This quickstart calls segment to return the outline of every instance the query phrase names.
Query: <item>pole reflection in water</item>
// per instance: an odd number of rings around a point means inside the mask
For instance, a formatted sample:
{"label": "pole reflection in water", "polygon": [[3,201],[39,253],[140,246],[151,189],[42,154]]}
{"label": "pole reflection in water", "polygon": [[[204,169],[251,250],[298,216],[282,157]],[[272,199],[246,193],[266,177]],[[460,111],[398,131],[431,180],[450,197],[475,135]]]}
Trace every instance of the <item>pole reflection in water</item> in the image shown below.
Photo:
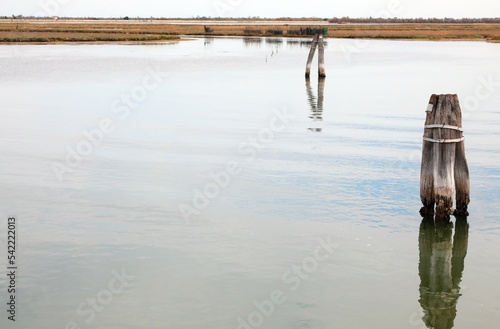
{"label": "pole reflection in water", "polygon": [[260,48],[262,44],[263,40],[263,38],[257,37],[247,37],[242,39],[245,46],[248,47]]}
{"label": "pole reflection in water", "polygon": [[[322,78],[318,79],[318,96],[316,97],[313,91],[311,86],[310,79],[306,78],[306,90],[308,97],[309,104],[311,113],[309,117],[314,122],[321,122],[323,119],[323,108],[324,98],[325,80],[327,79]],[[322,132],[322,128],[318,127],[308,128],[308,129],[315,132]]]}
{"label": "pole reflection in water", "polygon": [[455,233],[452,240],[453,226],[451,222],[444,223],[440,222],[435,223],[433,218],[425,217],[422,222],[420,228],[419,243],[420,261],[419,265],[420,287],[420,304],[424,312],[423,321],[428,328],[445,329],[453,328],[456,316],[458,300],[460,296],[460,284],[463,274],[465,257],[467,253],[469,225],[466,218],[456,218]]}
{"label": "pole reflection in water", "polygon": [[213,37],[205,37],[204,40],[204,47],[211,47],[213,45],[214,39]]}

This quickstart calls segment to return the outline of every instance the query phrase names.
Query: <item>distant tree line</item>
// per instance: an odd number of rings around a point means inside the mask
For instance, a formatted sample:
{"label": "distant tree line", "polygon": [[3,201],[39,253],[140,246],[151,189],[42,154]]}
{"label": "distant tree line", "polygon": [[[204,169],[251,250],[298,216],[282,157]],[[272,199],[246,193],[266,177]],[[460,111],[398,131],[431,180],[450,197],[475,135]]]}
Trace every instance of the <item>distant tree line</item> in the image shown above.
{"label": "distant tree line", "polygon": [[[61,17],[62,19],[69,20],[145,20],[212,20],[217,21],[221,20],[228,21],[278,21],[282,22],[293,21],[320,21],[339,24],[345,24],[349,23],[358,24],[371,24],[395,23],[399,24],[408,23],[412,24],[425,23],[468,24],[475,23],[500,23],[500,17],[494,18],[396,18],[370,17],[364,18],[336,17],[329,19],[325,18],[311,17],[291,18],[293,17],[267,18],[262,18],[258,16],[246,17],[220,17],[200,16],[188,18],[182,17],[175,18],[171,17],[133,17],[125,16],[123,17],[97,17]],[[46,19],[50,17],[41,17],[17,15],[0,16],[0,19]]]}
{"label": "distant tree line", "polygon": [[435,18],[382,18],[380,17],[376,18],[372,17],[366,18],[335,17],[328,20],[331,23],[343,24],[350,23],[356,24],[383,23],[399,23],[397,24],[406,23],[416,24],[423,23],[436,23],[459,24],[482,23],[500,23],[500,18]]}
{"label": "distant tree line", "polygon": [[[67,20],[203,20],[226,21],[295,21],[328,21],[328,18],[307,17],[297,18],[288,17],[274,18],[267,18],[258,16],[242,17],[213,17],[209,16],[183,17],[140,17],[125,16],[121,17],[60,17]],[[13,15],[11,16],[0,16],[0,19],[23,19],[41,19],[52,18],[50,17],[39,17],[33,16]]]}
{"label": "distant tree line", "polygon": [[295,35],[300,36],[305,35],[310,36],[314,35],[319,34],[327,35],[329,29],[325,28],[314,28],[310,27],[304,28],[300,27],[302,28],[294,30],[290,28],[287,32],[288,35]]}

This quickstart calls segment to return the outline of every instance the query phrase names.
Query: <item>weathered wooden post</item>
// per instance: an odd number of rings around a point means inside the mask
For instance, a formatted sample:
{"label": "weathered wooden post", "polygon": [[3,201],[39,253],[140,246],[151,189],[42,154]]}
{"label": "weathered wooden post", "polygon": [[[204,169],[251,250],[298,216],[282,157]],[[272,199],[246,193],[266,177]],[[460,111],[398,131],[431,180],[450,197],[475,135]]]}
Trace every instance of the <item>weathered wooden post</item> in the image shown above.
{"label": "weathered wooden post", "polygon": [[319,36],[318,64],[318,74],[319,78],[325,78],[326,76],[326,72],[324,58],[324,43],[323,36],[321,33]]}
{"label": "weathered wooden post", "polygon": [[[436,205],[436,219],[447,219],[452,213],[458,216],[468,216],[467,209],[469,202],[470,189],[469,174],[465,153],[461,111],[457,95],[432,95],[426,112],[426,118],[424,132],[421,171],[420,194],[421,200],[424,207],[420,210],[423,215],[433,214]],[[453,193],[456,189],[456,209],[453,213]]]}
{"label": "weathered wooden post", "polygon": [[310,76],[310,74],[312,62],[314,58],[315,53],[317,46],[319,38],[319,35],[316,35],[313,39],[310,50],[309,55],[307,60],[305,76],[307,78],[311,77]]}

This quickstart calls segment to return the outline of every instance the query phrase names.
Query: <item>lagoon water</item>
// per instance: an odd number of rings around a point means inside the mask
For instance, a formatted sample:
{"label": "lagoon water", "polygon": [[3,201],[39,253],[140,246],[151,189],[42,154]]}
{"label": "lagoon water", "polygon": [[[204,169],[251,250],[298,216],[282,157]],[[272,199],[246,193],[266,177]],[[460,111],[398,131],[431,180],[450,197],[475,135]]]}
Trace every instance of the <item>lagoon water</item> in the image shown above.
{"label": "lagoon water", "polygon": [[[1,328],[183,329],[292,328],[496,328],[500,318],[500,220],[498,215],[500,188],[500,45],[478,42],[370,41],[329,39],[326,51],[327,79],[321,84],[314,76],[308,83],[303,78],[308,45],[305,39],[196,38],[188,41],[147,45],[0,45],[0,150],[0,198],[1,236],[0,274],[7,270],[7,217],[17,218],[17,257],[16,324],[9,321],[5,309],[0,314]],[[471,198],[469,222],[437,229],[420,218],[419,181],[421,140],[428,98],[434,93],[458,93],[464,115],[465,144],[471,175]],[[0,301],[6,310],[8,277],[0,275]]]}

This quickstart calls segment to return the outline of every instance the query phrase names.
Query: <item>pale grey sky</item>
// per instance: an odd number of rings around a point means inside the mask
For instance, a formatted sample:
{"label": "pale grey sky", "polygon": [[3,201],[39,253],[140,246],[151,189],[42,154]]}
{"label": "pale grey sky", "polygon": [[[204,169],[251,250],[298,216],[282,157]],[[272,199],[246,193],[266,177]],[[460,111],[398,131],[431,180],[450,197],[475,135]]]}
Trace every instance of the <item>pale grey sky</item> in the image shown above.
{"label": "pale grey sky", "polygon": [[121,17],[125,16],[134,17],[193,17],[200,16],[223,17],[246,17],[250,16],[271,17],[321,17],[325,18],[346,16],[355,17],[466,17],[500,17],[500,0],[477,0],[473,1],[461,0],[279,0],[180,0],[176,1],[166,0],[18,0],[0,0],[0,15],[15,15],[95,17]]}

